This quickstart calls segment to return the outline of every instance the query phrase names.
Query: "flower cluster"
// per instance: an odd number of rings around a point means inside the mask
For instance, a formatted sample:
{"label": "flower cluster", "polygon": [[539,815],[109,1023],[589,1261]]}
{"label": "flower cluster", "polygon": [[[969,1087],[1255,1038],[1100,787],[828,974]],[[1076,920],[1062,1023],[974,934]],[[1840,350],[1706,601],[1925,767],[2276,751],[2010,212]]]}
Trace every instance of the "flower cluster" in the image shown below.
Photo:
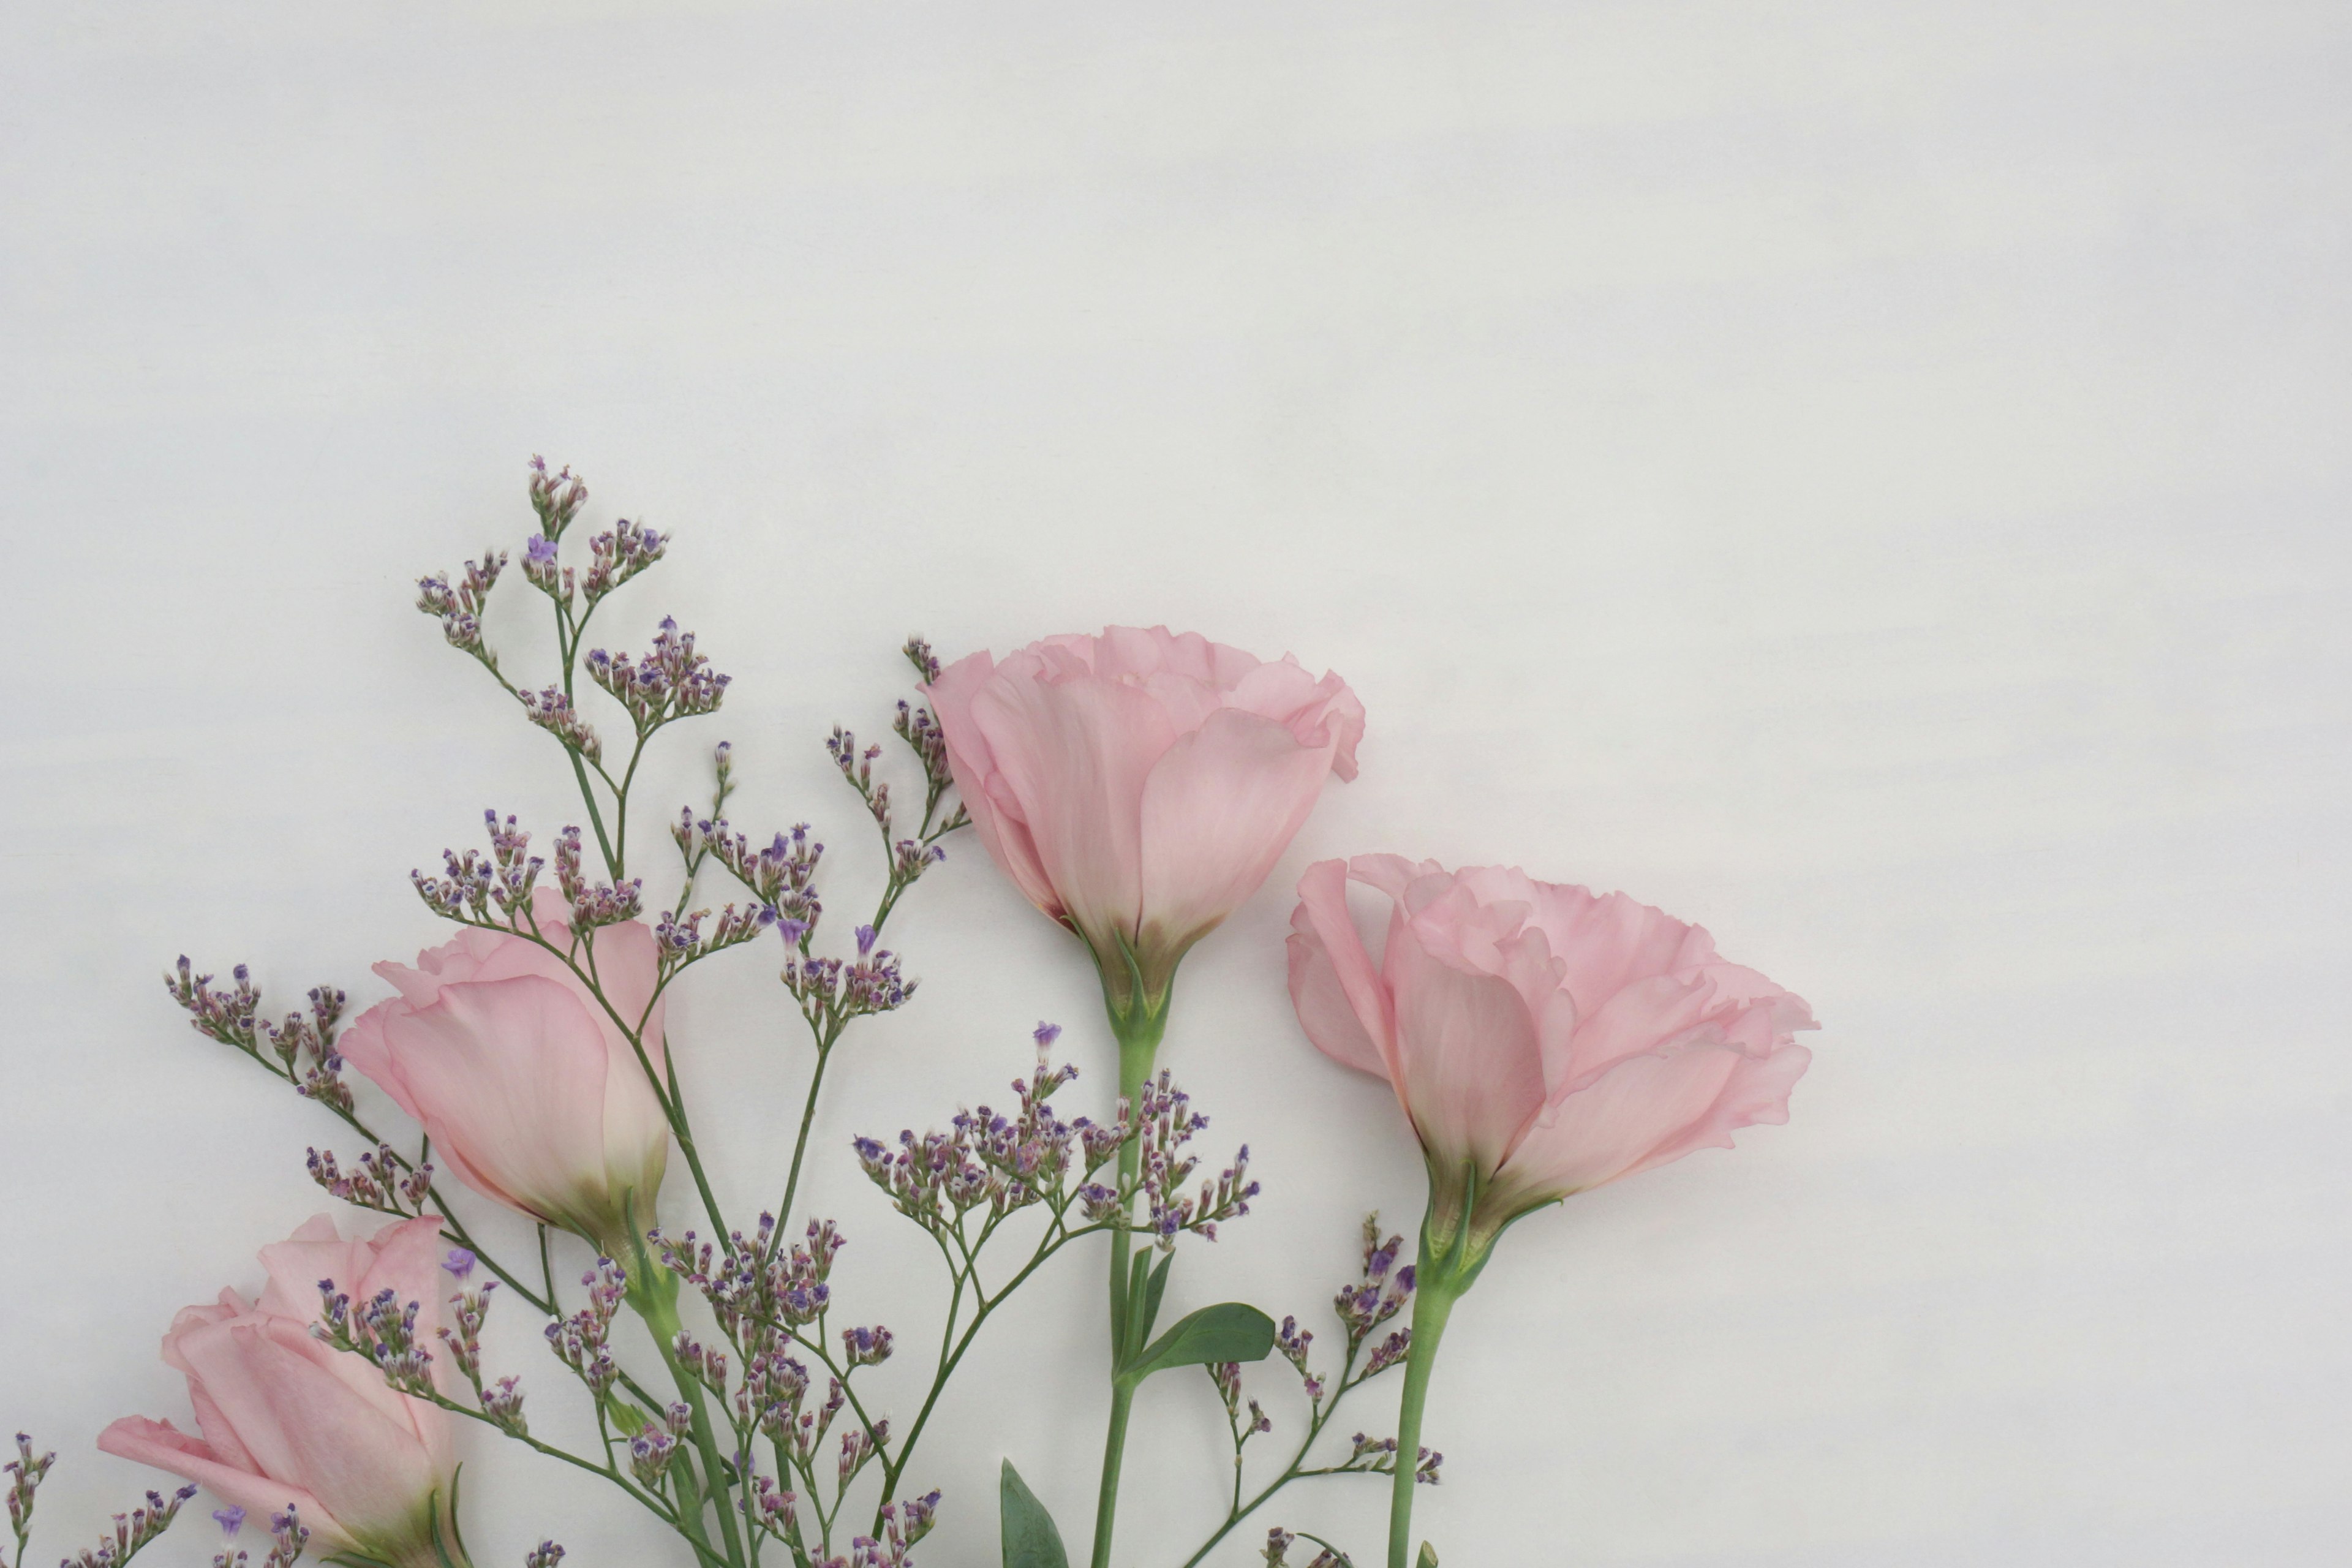
{"label": "flower cluster", "polygon": [[640,1484],[651,1489],[661,1489],[681,1442],[690,1436],[692,1429],[692,1407],[682,1402],[672,1403],[659,1419],[646,1417],[628,1440],[628,1463]]}
{"label": "flower cluster", "polygon": [[500,1429],[514,1436],[527,1436],[528,1426],[522,1410],[523,1395],[518,1377],[504,1377],[486,1388],[481,1372],[480,1334],[487,1319],[492,1293],[499,1288],[495,1281],[484,1281],[478,1289],[467,1285],[478,1261],[475,1255],[466,1248],[453,1248],[442,1267],[460,1288],[448,1298],[455,1324],[438,1329],[438,1336],[449,1349],[451,1361],[472,1389],[480,1408]]}
{"label": "flower cluster", "polygon": [[855,932],[858,955],[852,962],[795,951],[789,954],[780,978],[800,1005],[805,1018],[823,1038],[853,1018],[898,1009],[914,994],[918,983],[902,975],[898,955],[890,950],[878,948],[877,928],[861,924]]}
{"label": "flower cluster", "polygon": [[413,1166],[387,1144],[379,1143],[375,1149],[360,1155],[356,1169],[345,1173],[333,1152],[309,1148],[306,1164],[313,1182],[334,1196],[362,1208],[403,1217],[419,1214],[431,1194],[435,1168],[429,1162]]}
{"label": "flower cluster", "polygon": [[[308,993],[308,1011],[289,1013],[281,1024],[271,1025],[261,1018],[262,994],[253,983],[247,966],[240,963],[232,969],[233,989],[214,990],[212,974],[196,974],[189,959],[182,954],[163,977],[167,991],[190,1016],[191,1026],[207,1037],[242,1051],[293,1084],[299,1093],[348,1115],[352,1104],[349,1089],[340,1076],[344,1064],[336,1048],[336,1031],[348,997],[342,990],[327,986],[314,987]],[[278,1064],[273,1067],[263,1054],[263,1041]]]}
{"label": "flower cluster", "polygon": [[761,1326],[799,1328],[821,1320],[831,1305],[830,1273],[845,1239],[833,1220],[810,1220],[803,1242],[782,1247],[773,1215],[762,1214],[754,1236],[732,1232],[722,1248],[698,1238],[691,1229],[674,1240],[656,1230],[647,1237],[660,1261],[704,1297],[730,1341],[742,1347]]}
{"label": "flower cluster", "polygon": [[544,459],[535,455],[530,460],[530,478],[528,482],[528,497],[544,538],[557,540],[585,502],[589,493],[583,481],[573,476],[568,466],[550,476]]}
{"label": "flower cluster", "polygon": [[944,774],[931,771],[944,763],[936,722],[926,710],[918,720],[909,716],[908,705],[902,701],[896,729],[916,751],[927,772],[923,837],[893,838],[894,820],[889,783],[873,777],[873,764],[882,752],[878,744],[859,749],[854,733],[836,724],[826,742],[826,751],[845,781],[856,789],[875,821],[890,853],[890,889],[885,906],[931,867],[945,861],[945,849],[932,841],[940,830],[929,830],[929,819],[943,786]]}
{"label": "flower cluster", "polygon": [[931,1531],[941,1493],[935,1490],[921,1498],[887,1504],[878,1511],[883,1533],[878,1537],[855,1536],[845,1568],[907,1568],[913,1563],[909,1549]]}
{"label": "flower cluster", "polygon": [[[1269,1568],[1299,1568],[1291,1563],[1286,1554],[1302,1536],[1278,1526],[1269,1531],[1263,1556]],[[1303,1568],[1352,1568],[1351,1560],[1327,1542],[1310,1535],[1304,1537],[1318,1548],[1316,1554]]]}
{"label": "flower cluster", "polygon": [[320,1280],[320,1321],[312,1326],[311,1334],[337,1350],[363,1356],[374,1362],[392,1388],[429,1399],[434,1391],[430,1369],[432,1357],[416,1332],[423,1303],[415,1300],[404,1300],[397,1290],[387,1286],[355,1304],[348,1292],[338,1289],[332,1279]]}
{"label": "flower cluster", "polygon": [[63,1562],[60,1568],[119,1568],[135,1553],[162,1535],[171,1525],[184,1505],[194,1496],[199,1488],[189,1483],[167,1496],[152,1490],[146,1492],[145,1505],[114,1516],[112,1535],[101,1538],[95,1548],[87,1548]]}
{"label": "flower cluster", "polygon": [[552,683],[538,692],[524,689],[516,693],[530,721],[554,735],[567,749],[577,753],[591,765],[600,764],[603,753],[602,741],[577,710],[570,694]]}
{"label": "flower cluster", "polygon": [[788,946],[803,947],[823,910],[814,881],[825,846],[811,838],[808,823],[797,824],[789,835],[779,832],[769,846],[756,850],[724,820],[697,819],[689,810],[683,813],[672,834],[683,854],[690,858],[707,852],[751,893],[778,926]]}
{"label": "flower cluster", "polygon": [[712,919],[712,912],[705,908],[683,915],[667,910],[656,914],[654,929],[660,963],[665,972],[674,971],[725,949],[751,940],[775,922],[772,911],[763,905],[741,909],[730,902],[719,912],[710,931],[703,931],[703,921]]}
{"label": "flower cluster", "polygon": [[585,603],[590,606],[664,556],[669,540],[655,530],[621,518],[614,528],[591,539],[591,563],[583,587]]}
{"label": "flower cluster", "polygon": [[[311,1531],[300,1522],[299,1508],[290,1504],[282,1510],[273,1513],[270,1520],[271,1548],[264,1560],[263,1568],[295,1568],[310,1539]],[[243,1506],[232,1506],[214,1512],[213,1518],[222,1526],[225,1538],[233,1543],[247,1516]],[[213,1568],[247,1568],[248,1553],[231,1545],[226,1545],[215,1555]]]}
{"label": "flower cluster", "polygon": [[630,716],[640,738],[674,719],[706,714],[718,709],[731,678],[709,669],[709,658],[696,651],[694,633],[679,631],[674,618],[664,618],[650,651],[633,661],[625,655],[614,656],[600,648],[588,653],[585,662],[592,679],[621,703]]}
{"label": "flower cluster", "polygon": [[437,879],[425,878],[418,870],[411,873],[412,881],[429,906],[446,918],[488,922],[492,910],[509,922],[529,901],[545,860],[528,854],[530,836],[519,828],[511,814],[501,822],[494,809],[483,813],[492,846],[487,860],[477,850],[444,850],[445,875]]}
{"label": "flower cluster", "polygon": [[620,1374],[610,1351],[611,1325],[626,1294],[627,1273],[608,1257],[599,1257],[593,1269],[583,1275],[580,1281],[588,1292],[588,1301],[580,1310],[548,1324],[544,1331],[549,1343],[567,1367],[572,1369],[600,1405]]}
{"label": "flower cluster", "polygon": [[568,826],[556,837],[555,850],[558,889],[570,907],[570,925],[576,933],[632,920],[642,910],[643,879],[628,879],[616,883],[592,882],[583,871],[582,832],[576,826]]}
{"label": "flower cluster", "polygon": [[1243,1144],[1230,1165],[1213,1181],[1204,1182],[1196,1196],[1184,1196],[1181,1191],[1198,1164],[1197,1157],[1182,1153],[1183,1146],[1209,1125],[1209,1118],[1191,1110],[1190,1096],[1175,1086],[1169,1071],[1163,1068],[1154,1080],[1147,1080],[1132,1113],[1141,1151],[1141,1190],[1148,1206],[1148,1230],[1162,1251],[1172,1250],[1177,1236],[1190,1231],[1214,1242],[1220,1222],[1245,1215],[1261,1185],[1247,1176],[1249,1148]]}
{"label": "flower cluster", "polygon": [[12,1531],[21,1541],[26,1532],[38,1489],[56,1461],[56,1453],[48,1452],[36,1458],[28,1433],[16,1434],[16,1458],[0,1467],[9,1480],[5,1504]]}
{"label": "flower cluster", "polygon": [[507,552],[485,551],[479,562],[468,560],[458,582],[453,586],[446,574],[435,574],[419,579],[418,610],[440,620],[445,637],[449,645],[473,656],[495,671],[496,658],[483,641],[479,617],[485,601],[509,559]]}
{"label": "flower cluster", "polygon": [[1075,1066],[1051,1064],[1051,1048],[1060,1031],[1057,1026],[1041,1024],[1035,1032],[1037,1067],[1030,1077],[1013,1080],[1018,1106],[1010,1117],[984,1106],[955,1114],[948,1131],[918,1135],[902,1130],[895,1152],[873,1137],[858,1137],[853,1146],[866,1176],[891,1196],[895,1208],[941,1237],[960,1228],[966,1215],[978,1210],[996,1219],[1043,1201],[1058,1211],[1067,1204],[1066,1184],[1076,1159],[1089,1178],[1112,1158],[1122,1140],[1083,1117],[1064,1122],[1047,1103],[1056,1090],[1077,1077]]}

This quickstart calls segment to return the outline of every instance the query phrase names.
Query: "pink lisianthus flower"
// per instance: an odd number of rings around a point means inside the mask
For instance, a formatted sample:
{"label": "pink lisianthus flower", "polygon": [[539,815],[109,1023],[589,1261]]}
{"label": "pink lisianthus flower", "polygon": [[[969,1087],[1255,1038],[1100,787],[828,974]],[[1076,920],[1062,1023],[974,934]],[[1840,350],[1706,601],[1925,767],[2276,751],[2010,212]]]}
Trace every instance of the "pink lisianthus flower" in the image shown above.
{"label": "pink lisianthus flower", "polygon": [[1081,936],[1095,955],[1114,1019],[1146,1027],[1164,1015],[1170,984],[1182,954],[1256,889],[1310,812],[1328,775],[1353,778],[1364,720],[1361,703],[1336,674],[1314,679],[1290,657],[1272,663],[1190,633],[1113,627],[1097,636],[1051,637],[996,660],[982,651],[945,668],[929,685],[958,787],[989,854],[1035,906]]}
{"label": "pink lisianthus flower", "polygon": [[[1423,1147],[1432,1179],[1431,1240],[1475,1268],[1503,1227],[1532,1208],[1710,1147],[1729,1147],[1738,1127],[1786,1121],[1789,1093],[1811,1059],[1793,1034],[1816,1026],[1807,1003],[1758,972],[1720,959],[1707,932],[1624,896],[1538,881],[1514,868],[1444,868],[1389,855],[1316,863],[1304,875],[1288,944],[1291,997],[1309,1040],[1338,1062],[1388,1079]],[[1349,882],[1378,892],[1389,903],[1385,945],[1374,963],[1347,907]]]}
{"label": "pink lisianthus flower", "polygon": [[163,1342],[163,1359],[185,1376],[200,1436],[182,1433],[170,1423],[129,1416],[109,1426],[98,1439],[101,1450],[161,1468],[203,1485],[232,1507],[262,1517],[295,1505],[319,1557],[348,1554],[400,1568],[440,1568],[436,1537],[457,1552],[451,1508],[455,1464],[446,1413],[428,1402],[396,1391],[365,1357],[331,1348],[309,1331],[320,1316],[321,1281],[361,1302],[389,1288],[400,1300],[420,1303],[415,1334],[430,1342],[438,1318],[438,1219],[396,1221],[365,1240],[341,1240],[332,1220],[322,1215],[260,1254],[269,1279],[254,1303],[226,1289],[215,1304],[182,1310]]}
{"label": "pink lisianthus flower", "polygon": [[[565,900],[541,888],[530,908],[537,930],[558,952],[520,935],[471,929],[420,956],[415,968],[386,961],[374,968],[399,993],[360,1016],[338,1044],[348,1063],[391,1095],[430,1134],[435,1157],[474,1190],[523,1214],[582,1236],[610,1257],[629,1258],[636,1237],[650,1226],[667,1160],[670,1128],[646,1076],[662,1068],[664,1014],[655,936],[641,921],[598,927],[590,942],[573,941]],[[558,952],[596,975],[604,1001],[587,987]]]}

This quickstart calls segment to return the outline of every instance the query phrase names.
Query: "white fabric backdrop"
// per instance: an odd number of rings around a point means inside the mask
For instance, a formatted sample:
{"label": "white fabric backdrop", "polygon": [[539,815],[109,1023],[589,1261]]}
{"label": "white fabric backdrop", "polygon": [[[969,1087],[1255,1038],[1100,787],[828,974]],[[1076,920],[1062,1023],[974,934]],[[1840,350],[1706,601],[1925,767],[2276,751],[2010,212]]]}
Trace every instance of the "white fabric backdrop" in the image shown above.
{"label": "white fabric backdrop", "polygon": [[[155,983],[173,954],[379,995],[365,964],[437,939],[404,880],[499,805],[548,831],[569,818],[555,754],[409,606],[415,575],[522,534],[521,461],[535,450],[586,469],[593,509],[677,531],[672,560],[607,614],[625,647],[674,610],[737,679],[723,715],[664,754],[652,798],[678,799],[708,740],[737,742],[746,824],[818,823],[844,902],[874,874],[864,822],[817,745],[834,719],[880,731],[910,626],[954,652],[1109,622],[1175,625],[1343,672],[1370,710],[1361,780],[1332,790],[1263,893],[1188,963],[1169,1056],[1268,1184],[1263,1208],[1180,1273],[1184,1304],[1241,1294],[1319,1322],[1365,1207],[1414,1223],[1421,1179],[1385,1090],[1314,1056],[1288,1016],[1279,941],[1301,866],[1360,849],[1508,862],[1663,903],[1812,1001],[1826,1025],[1789,1126],[1582,1199],[1519,1229],[1457,1319],[1430,1416],[1450,1478],[1421,1516],[1448,1561],[1740,1566],[2335,1563],[2351,1521],[2352,1061],[2336,994],[2347,931],[2347,447],[2352,14],[2329,4],[2013,5],[1093,5],[6,7],[0,78],[7,734],[0,1416],[64,1450],[39,1552],[59,1553],[150,1478],[88,1447],[114,1415],[187,1416],[153,1344],[176,1307],[257,1279],[253,1249],[324,1207],[300,1161],[335,1125],[187,1030]],[[965,844],[900,917],[920,1000],[863,1035],[824,1119],[817,1199],[850,1229],[845,1296],[915,1341],[932,1309],[925,1255],[842,1155],[849,1133],[922,1124],[1003,1089],[1042,1016],[1097,1070],[1108,1060],[1084,961]],[[920,1479],[949,1492],[933,1568],[991,1563],[999,1452],[1082,1534],[1100,1430],[1097,1258],[1053,1273],[978,1352]],[[723,1196],[748,1214],[772,1198],[803,1057],[755,961],[695,981],[676,1014]],[[470,1538],[487,1565],[552,1531],[583,1566],[650,1561],[652,1537],[593,1485],[469,1435]],[[1126,1500],[1132,1563],[1174,1564],[1213,1511],[1220,1462],[1204,1385],[1151,1384]],[[1377,1485],[1305,1488],[1275,1515],[1377,1554]],[[553,1432],[578,1403],[511,1307],[499,1343]],[[519,582],[491,627],[526,671]],[[200,1520],[159,1561],[208,1553]],[[1215,1561],[1251,1562],[1263,1521]]]}

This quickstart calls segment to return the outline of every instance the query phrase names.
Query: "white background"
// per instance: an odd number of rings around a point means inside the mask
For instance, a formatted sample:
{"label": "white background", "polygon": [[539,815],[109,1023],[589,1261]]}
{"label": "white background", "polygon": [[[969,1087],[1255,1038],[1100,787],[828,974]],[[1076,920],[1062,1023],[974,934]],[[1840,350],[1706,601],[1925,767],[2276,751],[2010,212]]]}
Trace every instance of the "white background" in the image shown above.
{"label": "white background", "polygon": [[[188,1414],[152,1346],[176,1307],[257,1281],[253,1249],[331,1204],[302,1175],[306,1144],[355,1151],[332,1121],[185,1028],[155,976],[182,950],[215,970],[246,957],[280,1001],[439,940],[404,880],[497,804],[547,834],[571,816],[558,753],[410,608],[416,574],[521,539],[529,454],[583,466],[593,509],[676,531],[671,559],[606,613],[616,647],[674,610],[736,679],[722,717],[672,734],[647,795],[672,810],[722,734],[743,760],[742,825],[818,824],[844,911],[877,878],[869,831],[818,747],[835,719],[879,733],[915,627],[952,654],[1106,623],[1167,624],[1344,673],[1370,712],[1360,780],[1333,788],[1264,891],[1188,963],[1168,1056],[1267,1183],[1261,1211],[1179,1268],[1179,1306],[1240,1294],[1320,1323],[1366,1207],[1416,1223],[1418,1164],[1386,1092],[1306,1047],[1282,988],[1287,889],[1310,858],[1383,848],[1633,890],[1809,997],[1826,1024],[1791,1120],[1524,1225],[1456,1319],[1429,1419],[1449,1478],[1420,1516],[1449,1564],[2275,1566],[2339,1563],[2352,1521],[2352,1073],[2343,1007],[2352,645],[2345,616],[2352,15],[2328,5],[8,5],[0,23],[0,482],[5,609],[0,1415],[62,1450],[35,1561],[52,1561],[151,1478],[89,1447],[110,1417]],[[1061,1019],[1098,1101],[1109,1062],[1087,963],[965,841],[893,929],[925,988],[904,1015],[860,1029],[824,1120],[816,1199],[849,1228],[843,1309],[921,1342],[937,1307],[919,1238],[855,1175],[844,1140],[937,1121],[1020,1071],[1035,1019]],[[1098,1258],[1050,1271],[970,1363],[918,1479],[949,1492],[929,1568],[993,1563],[993,1468],[1008,1453],[1081,1538],[1101,1424]],[[698,975],[673,1016],[723,1197],[747,1216],[774,1198],[804,1058],[762,957]],[[469,1433],[469,1536],[484,1568],[554,1532],[583,1568],[667,1559],[597,1487]],[[1145,1393],[1126,1504],[1128,1562],[1175,1568],[1214,1510],[1219,1460],[1206,1384],[1171,1376]],[[1378,1557],[1378,1483],[1302,1486],[1273,1513]],[[498,1347],[544,1432],[576,1432],[580,1398],[509,1305]],[[545,668],[519,578],[490,619],[517,674]],[[199,1518],[156,1561],[208,1558]],[[1265,1373],[1279,1442],[1298,1406]],[[1392,1419],[1388,1387],[1341,1428]],[[1215,1562],[1254,1562],[1257,1520]]]}

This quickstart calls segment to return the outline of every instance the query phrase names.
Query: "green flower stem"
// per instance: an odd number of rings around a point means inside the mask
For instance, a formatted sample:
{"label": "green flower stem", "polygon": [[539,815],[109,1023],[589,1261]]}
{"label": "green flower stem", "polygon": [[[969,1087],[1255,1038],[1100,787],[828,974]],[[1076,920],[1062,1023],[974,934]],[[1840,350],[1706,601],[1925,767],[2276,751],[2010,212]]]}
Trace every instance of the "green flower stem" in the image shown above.
{"label": "green flower stem", "polygon": [[[634,1240],[632,1264],[626,1287],[627,1300],[649,1329],[681,1395],[692,1411],[692,1434],[701,1465],[702,1476],[717,1511],[723,1534],[726,1561],[740,1565],[747,1563],[733,1509],[730,1505],[718,1442],[705,1405],[701,1385],[677,1359],[674,1343],[682,1325],[677,1310],[677,1278],[650,1259],[641,1240]],[[687,1484],[679,1488],[678,1509],[681,1525],[697,1545],[709,1550],[708,1532],[701,1517],[702,1500]],[[683,1481],[688,1468],[681,1466],[671,1472]]]}
{"label": "green flower stem", "polygon": [[[1091,1558],[1092,1568],[1108,1568],[1123,1455],[1136,1385],[1118,1375],[1126,1360],[1139,1348],[1129,1319],[1129,1289],[1131,1269],[1130,1215],[1123,1206],[1112,1227],[1109,1268],[1109,1315],[1112,1346],[1112,1394]],[[1142,1089],[1150,1077],[1166,1023],[1165,999],[1156,1012],[1139,1004],[1129,1015],[1112,1014],[1110,1018],[1120,1045],[1120,1096],[1131,1109],[1139,1103]],[[1138,1175],[1141,1151],[1140,1139],[1131,1137],[1120,1149],[1118,1158],[1119,1191],[1129,1191]]]}
{"label": "green flower stem", "polygon": [[1412,1521],[1424,1405],[1439,1346],[1455,1301],[1466,1289],[1477,1269],[1458,1270],[1459,1256],[1435,1256],[1425,1228],[1416,1274],[1411,1342],[1401,1403],[1391,1496],[1388,1548],[1388,1568],[1412,1568]]}

